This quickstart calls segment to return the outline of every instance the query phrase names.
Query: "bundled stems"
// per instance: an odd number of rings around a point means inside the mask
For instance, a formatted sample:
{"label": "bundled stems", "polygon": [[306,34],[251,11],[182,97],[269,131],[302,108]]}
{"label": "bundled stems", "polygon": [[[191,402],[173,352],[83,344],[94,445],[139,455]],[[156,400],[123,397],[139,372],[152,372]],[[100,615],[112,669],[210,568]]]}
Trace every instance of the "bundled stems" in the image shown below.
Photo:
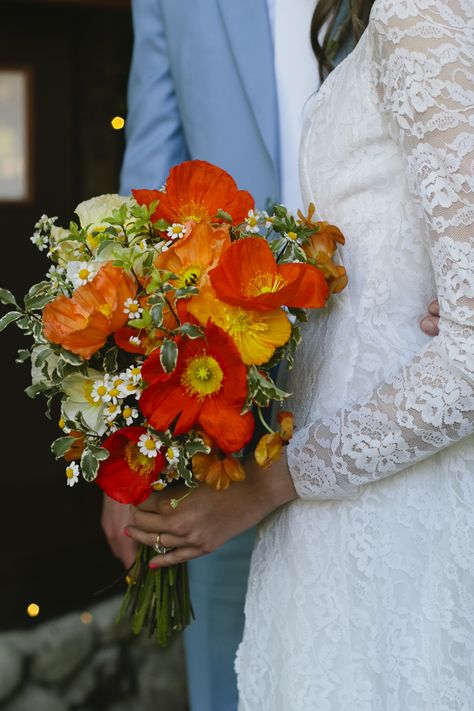
{"label": "bundled stems", "polygon": [[138,635],[144,628],[147,632],[149,637],[154,637],[158,644],[162,646],[166,645],[174,631],[182,631],[194,618],[189,591],[188,569],[185,563],[152,570],[149,566],[149,562],[156,554],[154,550],[148,546],[141,545],[135,561],[128,577],[128,587],[119,614],[119,620],[129,617],[132,631]]}

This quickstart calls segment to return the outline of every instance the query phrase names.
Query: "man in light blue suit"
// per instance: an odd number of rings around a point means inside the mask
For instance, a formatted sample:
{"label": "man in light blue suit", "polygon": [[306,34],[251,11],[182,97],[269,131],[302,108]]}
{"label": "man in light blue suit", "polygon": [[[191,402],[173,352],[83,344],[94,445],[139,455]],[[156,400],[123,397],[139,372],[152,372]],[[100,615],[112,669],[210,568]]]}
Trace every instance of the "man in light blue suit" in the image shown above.
{"label": "man in light blue suit", "polygon": [[[280,152],[277,93],[271,20],[275,0],[132,0],[135,41],[129,83],[129,111],[127,121],[127,145],[121,176],[121,194],[128,194],[132,188],[157,188],[163,183],[171,166],[188,159],[206,159],[231,173],[240,188],[251,191],[259,208],[281,199]],[[243,628],[243,610],[254,532],[247,532],[210,555],[190,563],[191,593],[197,619],[185,633],[188,682],[192,711],[237,711],[237,694],[233,662]],[[121,546],[131,545],[129,539],[123,539]],[[116,511],[105,516],[118,517]],[[305,32],[309,36],[309,20]]]}
{"label": "man in light blue suit", "polygon": [[[127,195],[132,188],[157,188],[164,182],[171,166],[187,159],[205,159],[228,171],[240,187],[250,191],[261,209],[270,201],[279,201],[278,112],[274,75],[272,37],[265,0],[134,0],[133,9],[135,41],[129,83],[129,110],[127,120],[127,145],[122,169],[120,192]],[[243,629],[243,608],[254,535],[253,530],[240,536],[209,556],[190,563],[191,593],[196,619],[184,635],[191,711],[237,711],[237,692],[233,662]]]}

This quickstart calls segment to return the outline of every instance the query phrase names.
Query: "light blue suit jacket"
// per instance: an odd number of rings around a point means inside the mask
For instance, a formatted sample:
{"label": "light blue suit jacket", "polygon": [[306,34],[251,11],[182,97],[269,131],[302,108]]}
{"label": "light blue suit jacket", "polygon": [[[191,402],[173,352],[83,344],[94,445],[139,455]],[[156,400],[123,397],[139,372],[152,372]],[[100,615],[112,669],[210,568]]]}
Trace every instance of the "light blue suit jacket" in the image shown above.
{"label": "light blue suit jacket", "polygon": [[[135,40],[129,83],[129,110],[126,127],[127,145],[122,169],[120,191],[127,195],[132,188],[156,188],[161,186],[172,166],[188,159],[205,159],[230,172],[240,188],[251,191],[259,208],[264,208],[268,201],[279,201],[279,151],[277,97],[274,74],[273,47],[266,0],[132,0]],[[237,711],[237,697],[233,660],[243,630],[243,608],[254,532],[250,531],[232,540],[212,555],[190,562],[191,592],[197,618],[185,636],[191,711]]]}
{"label": "light blue suit jacket", "polygon": [[277,200],[279,195],[277,96],[274,77],[272,41],[265,0],[133,0],[135,40],[129,83],[129,111],[126,128],[127,144],[121,177],[121,193],[128,194],[131,188],[157,188],[163,183],[171,166],[187,159],[205,159],[220,166],[232,175],[240,188],[250,190],[260,207],[264,207],[268,199]]}

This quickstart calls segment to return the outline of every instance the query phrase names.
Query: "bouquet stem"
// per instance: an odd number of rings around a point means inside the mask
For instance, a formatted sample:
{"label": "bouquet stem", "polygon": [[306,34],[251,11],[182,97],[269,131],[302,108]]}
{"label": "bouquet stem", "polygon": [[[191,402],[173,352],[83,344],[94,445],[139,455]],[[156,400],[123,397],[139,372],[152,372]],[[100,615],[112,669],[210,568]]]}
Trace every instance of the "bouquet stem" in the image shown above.
{"label": "bouquet stem", "polygon": [[132,631],[136,634],[140,634],[144,628],[150,637],[154,637],[158,644],[162,646],[166,645],[174,631],[182,631],[194,618],[190,597],[188,572],[186,563],[179,564],[153,570],[149,568],[149,561],[157,554],[150,546],[141,545],[128,577],[128,587],[119,614],[119,620],[129,617]]}

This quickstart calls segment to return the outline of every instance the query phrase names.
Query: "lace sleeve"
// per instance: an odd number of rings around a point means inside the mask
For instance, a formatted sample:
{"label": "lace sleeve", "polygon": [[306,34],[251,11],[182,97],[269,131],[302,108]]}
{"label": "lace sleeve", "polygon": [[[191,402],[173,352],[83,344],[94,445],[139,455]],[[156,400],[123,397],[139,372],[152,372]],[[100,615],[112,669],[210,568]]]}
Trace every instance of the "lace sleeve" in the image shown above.
{"label": "lace sleeve", "polygon": [[372,67],[382,112],[388,121],[391,134],[400,146],[413,195],[422,212],[440,303],[440,335],[435,338],[388,382],[381,384],[369,399],[313,423],[296,433],[288,448],[288,462],[299,496],[310,499],[350,498],[357,494],[359,487],[392,475],[471,434],[474,430],[474,55],[474,8],[471,0],[383,0],[374,4],[369,28],[372,34],[374,56]]}

